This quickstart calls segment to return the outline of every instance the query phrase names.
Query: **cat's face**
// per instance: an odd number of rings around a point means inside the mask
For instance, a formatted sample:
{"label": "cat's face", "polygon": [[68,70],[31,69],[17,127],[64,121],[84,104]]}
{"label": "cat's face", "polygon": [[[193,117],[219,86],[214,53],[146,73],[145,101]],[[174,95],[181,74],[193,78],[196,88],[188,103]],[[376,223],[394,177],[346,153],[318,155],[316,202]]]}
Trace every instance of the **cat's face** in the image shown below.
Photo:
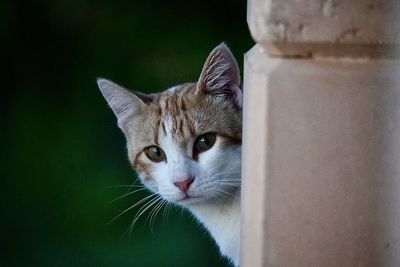
{"label": "cat's face", "polygon": [[158,94],[146,95],[139,93],[132,93],[113,83],[103,79],[99,80],[99,87],[118,119],[118,124],[123,131],[127,139],[128,153],[131,164],[138,173],[144,185],[167,200],[182,205],[192,205],[209,201],[222,201],[232,198],[238,190],[240,185],[242,125],[242,92],[240,86],[239,71],[235,60],[226,45],[220,45],[212,51],[206,62],[198,82],[180,85]]}

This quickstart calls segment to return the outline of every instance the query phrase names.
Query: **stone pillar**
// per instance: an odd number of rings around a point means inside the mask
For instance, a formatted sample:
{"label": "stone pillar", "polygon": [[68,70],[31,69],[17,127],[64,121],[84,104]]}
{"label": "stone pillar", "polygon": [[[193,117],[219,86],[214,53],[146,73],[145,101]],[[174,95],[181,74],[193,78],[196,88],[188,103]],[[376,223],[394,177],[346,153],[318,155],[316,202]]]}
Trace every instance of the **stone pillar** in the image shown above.
{"label": "stone pillar", "polygon": [[257,44],[245,55],[244,80],[244,117],[241,267],[284,266],[344,266],[400,266],[400,64],[396,50],[400,42],[400,20],[396,13],[400,8],[400,0],[248,0],[248,23],[252,35]]}

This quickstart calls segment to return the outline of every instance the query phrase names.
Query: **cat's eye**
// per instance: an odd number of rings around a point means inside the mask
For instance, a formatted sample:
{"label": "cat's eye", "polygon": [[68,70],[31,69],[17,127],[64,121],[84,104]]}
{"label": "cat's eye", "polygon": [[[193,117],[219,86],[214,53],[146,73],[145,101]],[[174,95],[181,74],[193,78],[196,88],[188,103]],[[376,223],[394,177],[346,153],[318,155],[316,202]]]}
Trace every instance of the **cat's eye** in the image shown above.
{"label": "cat's eye", "polygon": [[155,162],[160,162],[166,160],[166,157],[164,152],[160,147],[156,146],[150,146],[145,149],[145,153],[147,157],[151,160]]}
{"label": "cat's eye", "polygon": [[196,140],[194,146],[196,152],[199,153],[208,150],[213,147],[216,141],[216,134],[214,133],[205,133],[207,134],[200,135]]}

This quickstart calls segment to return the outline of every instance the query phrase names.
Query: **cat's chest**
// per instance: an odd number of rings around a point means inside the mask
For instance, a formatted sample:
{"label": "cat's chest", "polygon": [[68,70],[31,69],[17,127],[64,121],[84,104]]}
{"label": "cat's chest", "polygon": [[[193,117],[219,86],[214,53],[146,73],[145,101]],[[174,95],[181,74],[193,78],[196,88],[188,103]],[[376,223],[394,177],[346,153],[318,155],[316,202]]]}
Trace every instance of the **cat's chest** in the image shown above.
{"label": "cat's chest", "polygon": [[190,209],[192,212],[198,219],[208,230],[220,248],[222,254],[231,258],[236,266],[239,264],[240,236],[240,198],[238,195],[234,200],[224,205],[210,205],[197,207]]}

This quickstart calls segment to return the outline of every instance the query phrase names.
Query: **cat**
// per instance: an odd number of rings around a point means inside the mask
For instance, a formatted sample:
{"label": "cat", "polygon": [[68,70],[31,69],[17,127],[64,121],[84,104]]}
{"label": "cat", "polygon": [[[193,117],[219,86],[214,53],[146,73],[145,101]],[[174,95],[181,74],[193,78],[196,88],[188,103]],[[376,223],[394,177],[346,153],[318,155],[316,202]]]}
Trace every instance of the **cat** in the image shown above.
{"label": "cat", "polygon": [[205,227],[219,246],[221,254],[229,258],[235,266],[239,266],[240,242],[240,194],[241,172],[242,114],[242,105],[243,93],[238,65],[228,46],[223,43],[212,50],[205,63],[197,82],[178,85],[160,93],[148,94],[130,91],[106,79],[98,78],[97,82],[101,92],[116,116],[119,128],[123,131],[127,141],[128,155],[131,164],[138,174],[143,184],[150,190],[170,202],[186,207]]}

